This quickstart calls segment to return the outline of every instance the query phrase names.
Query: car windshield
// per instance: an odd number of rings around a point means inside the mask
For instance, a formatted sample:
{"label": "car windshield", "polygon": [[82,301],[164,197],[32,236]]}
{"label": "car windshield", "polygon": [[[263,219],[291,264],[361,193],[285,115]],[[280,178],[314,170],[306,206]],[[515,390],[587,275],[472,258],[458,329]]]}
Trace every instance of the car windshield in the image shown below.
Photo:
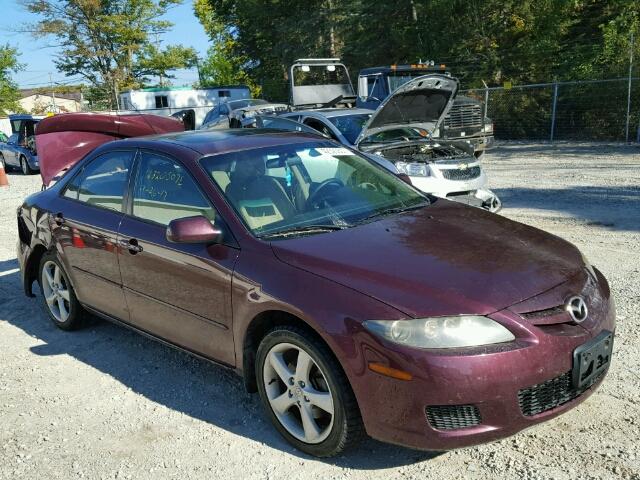
{"label": "car windshield", "polygon": [[351,144],[354,144],[364,125],[368,121],[372,114],[355,114],[353,115],[342,115],[328,118]]}
{"label": "car windshield", "polygon": [[390,93],[392,93],[397,89],[404,84],[417,77],[422,76],[426,74],[426,72],[403,72],[394,74],[388,76],[389,88]]}
{"label": "car windshield", "polygon": [[328,141],[312,141],[303,143],[262,148],[206,157],[201,160],[202,165],[223,193],[250,231],[257,237],[278,239],[299,235],[307,235],[345,228],[410,209],[420,208],[430,204],[429,199],[388,171],[361,155]]}
{"label": "car windshield", "polygon": [[234,110],[247,107],[264,104],[268,104],[267,100],[259,99],[245,99],[241,100],[236,100],[227,102],[229,110]]}

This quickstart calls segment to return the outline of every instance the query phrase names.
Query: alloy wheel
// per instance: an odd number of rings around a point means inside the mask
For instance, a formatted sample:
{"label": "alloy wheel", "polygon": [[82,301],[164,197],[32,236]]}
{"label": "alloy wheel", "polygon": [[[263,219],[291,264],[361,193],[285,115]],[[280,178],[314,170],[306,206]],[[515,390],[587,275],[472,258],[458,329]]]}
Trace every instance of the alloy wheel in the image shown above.
{"label": "alloy wheel", "polygon": [[280,343],[271,348],[266,357],[263,369],[263,378],[266,394],[271,408],[281,425],[293,436],[300,441],[311,444],[320,443],[328,437],[332,430],[334,419],[334,398],[324,374],[312,356],[300,347],[289,343]]}
{"label": "alloy wheel", "polygon": [[70,291],[67,281],[62,273],[61,267],[52,261],[47,261],[43,267],[42,272],[42,287],[46,303],[51,313],[57,322],[63,323],[67,321],[71,314]]}

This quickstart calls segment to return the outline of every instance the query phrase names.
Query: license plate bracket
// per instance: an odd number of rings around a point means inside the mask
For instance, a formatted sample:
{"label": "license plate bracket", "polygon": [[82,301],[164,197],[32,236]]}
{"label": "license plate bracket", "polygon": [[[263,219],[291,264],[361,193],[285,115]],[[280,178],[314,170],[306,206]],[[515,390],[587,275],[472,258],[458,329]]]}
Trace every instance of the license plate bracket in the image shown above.
{"label": "license plate bracket", "polygon": [[592,340],[576,348],[573,353],[572,383],[574,388],[580,390],[587,388],[609,367],[613,345],[613,333],[605,330]]}

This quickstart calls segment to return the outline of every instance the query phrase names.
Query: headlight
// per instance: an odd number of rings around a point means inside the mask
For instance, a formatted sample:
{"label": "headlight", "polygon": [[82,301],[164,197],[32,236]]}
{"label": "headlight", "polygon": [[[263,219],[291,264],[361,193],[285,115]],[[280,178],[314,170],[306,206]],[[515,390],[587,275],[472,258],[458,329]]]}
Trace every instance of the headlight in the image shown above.
{"label": "headlight", "polygon": [[438,317],[421,319],[388,321],[380,320],[367,320],[363,324],[368,330],[389,341],[403,345],[421,348],[446,348],[465,347],[507,342],[515,339],[514,335],[502,325],[484,316],[464,315],[460,316]]}
{"label": "headlight", "polygon": [[493,123],[485,123],[483,126],[483,132],[486,133],[493,133],[494,129]]}
{"label": "headlight", "polygon": [[398,162],[394,164],[400,173],[404,173],[410,176],[420,176],[425,177],[430,176],[430,171],[429,167],[425,164],[421,163],[416,163]]}

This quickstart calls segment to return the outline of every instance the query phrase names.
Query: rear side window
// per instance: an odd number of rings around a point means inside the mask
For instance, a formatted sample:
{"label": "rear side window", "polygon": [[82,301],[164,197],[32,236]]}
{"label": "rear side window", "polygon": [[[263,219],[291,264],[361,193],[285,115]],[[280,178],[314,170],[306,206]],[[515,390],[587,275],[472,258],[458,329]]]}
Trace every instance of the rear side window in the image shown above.
{"label": "rear side window", "polygon": [[116,151],[106,153],[92,160],[70,183],[63,192],[63,196],[95,206],[118,211],[122,211],[123,199],[128,181],[128,176],[131,169],[134,153],[130,151]]}
{"label": "rear side window", "polygon": [[139,218],[152,221],[166,226],[175,219],[198,215],[202,215],[213,221],[215,217],[215,211],[200,190],[195,182],[185,169],[176,162],[166,157],[143,151],[135,183],[133,199],[133,215]]}

